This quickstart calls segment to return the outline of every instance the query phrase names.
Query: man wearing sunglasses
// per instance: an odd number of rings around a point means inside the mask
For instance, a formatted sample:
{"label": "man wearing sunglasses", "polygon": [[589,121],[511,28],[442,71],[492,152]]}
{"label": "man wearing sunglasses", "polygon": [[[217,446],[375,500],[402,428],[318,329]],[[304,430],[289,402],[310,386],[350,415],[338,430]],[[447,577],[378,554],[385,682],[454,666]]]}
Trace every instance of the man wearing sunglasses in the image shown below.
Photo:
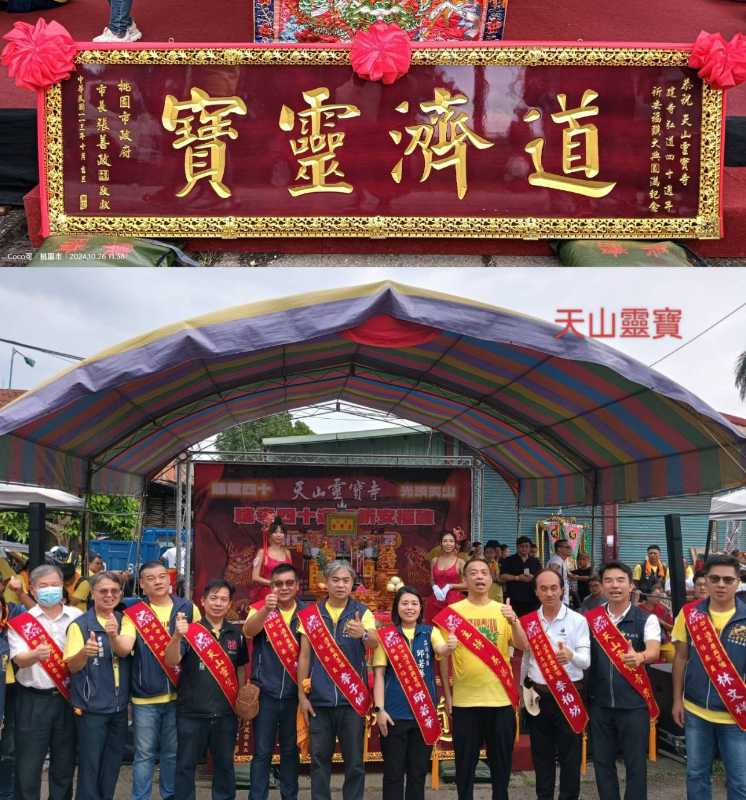
{"label": "man wearing sunglasses", "polygon": [[128,720],[127,713],[130,695],[130,649],[120,636],[122,616],[115,609],[121,598],[121,585],[118,574],[100,570],[90,580],[93,607],[76,619],[68,628],[64,656],[72,676],[70,701],[74,709],[79,749],[79,764],[76,797],[80,800],[113,800],[116,785],[125,749]]}
{"label": "man wearing sunglasses", "polygon": [[296,720],[299,688],[291,676],[292,670],[288,671],[278,655],[288,651],[281,637],[291,635],[295,650],[298,646],[298,612],[306,604],[297,604],[296,597],[299,589],[297,573],[291,564],[283,563],[274,568],[270,577],[270,593],[260,602],[251,607],[244,629],[244,636],[254,638],[252,681],[261,688],[261,699],[258,713],[253,722],[254,753],[251,765],[250,800],[268,800],[270,765],[276,739],[279,734],[280,762],[280,792],[282,800],[296,800],[298,793],[298,778],[299,762],[296,741]]}
{"label": "man wearing sunglasses", "polygon": [[713,761],[718,750],[726,771],[728,800],[744,800],[746,796],[746,729],[746,684],[746,602],[736,597],[739,585],[740,564],[733,556],[715,555],[706,562],[704,570],[709,598],[699,599],[685,606],[677,616],[672,633],[676,651],[673,666],[673,720],[685,729],[687,756],[687,797],[691,800],[709,800],[711,796],[711,777]]}

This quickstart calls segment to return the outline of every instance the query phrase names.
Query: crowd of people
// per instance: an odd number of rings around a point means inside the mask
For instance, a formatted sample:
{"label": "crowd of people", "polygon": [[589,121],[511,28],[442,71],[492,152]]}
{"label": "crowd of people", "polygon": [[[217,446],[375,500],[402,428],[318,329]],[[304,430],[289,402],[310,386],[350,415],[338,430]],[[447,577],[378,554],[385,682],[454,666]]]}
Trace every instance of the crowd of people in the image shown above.
{"label": "crowd of people", "polygon": [[[329,800],[333,757],[339,742],[344,769],[343,800],[362,800],[365,786],[366,723],[372,712],[382,743],[384,800],[423,800],[433,750],[442,732],[437,682],[451,723],[458,800],[472,800],[480,750],[485,749],[494,800],[507,799],[516,734],[521,717],[527,722],[538,800],[554,800],[557,763],[561,800],[578,800],[584,737],[588,738],[600,800],[620,799],[617,757],[621,752],[626,774],[625,800],[646,800],[646,763],[660,713],[646,668],[658,660],[666,630],[674,643],[672,718],[684,729],[687,748],[687,797],[709,799],[713,761],[718,752],[725,766],[729,800],[746,799],[746,603],[738,596],[740,563],[730,555],[715,555],[693,579],[693,598],[669,624],[648,604],[667,573],[658,549],[636,568],[614,560],[594,570],[583,560],[568,570],[566,544],[560,539],[547,566],[542,566],[525,538],[518,539],[514,556],[489,543],[459,559],[457,537],[445,532],[432,562],[433,596],[425,599],[415,587],[403,586],[396,591],[389,620],[382,624],[353,594],[357,577],[348,560],[332,560],[325,568],[327,598],[312,603],[299,598],[300,580],[277,535],[254,567],[263,592],[242,624],[227,620],[235,588],[221,577],[208,582],[197,605],[173,592],[169,572],[161,562],[147,562],[138,569],[141,597],[122,604],[123,575],[101,568],[88,577],[88,604],[84,610],[67,602],[63,571],[53,562],[31,569],[25,587],[17,576],[5,576],[3,588],[16,590],[21,603],[2,602],[0,625],[1,688],[0,798],[39,800],[46,758],[50,800],[76,798],[113,800],[124,756],[130,715],[134,734],[132,800],[151,798],[156,765],[161,800],[194,798],[196,767],[208,751],[212,765],[212,798],[235,798],[234,752],[239,716],[252,722],[251,800],[268,800],[272,756],[279,745],[279,787],[282,800],[297,800],[300,749],[309,747],[312,800]],[[587,587],[582,603],[567,590],[570,580]]]}

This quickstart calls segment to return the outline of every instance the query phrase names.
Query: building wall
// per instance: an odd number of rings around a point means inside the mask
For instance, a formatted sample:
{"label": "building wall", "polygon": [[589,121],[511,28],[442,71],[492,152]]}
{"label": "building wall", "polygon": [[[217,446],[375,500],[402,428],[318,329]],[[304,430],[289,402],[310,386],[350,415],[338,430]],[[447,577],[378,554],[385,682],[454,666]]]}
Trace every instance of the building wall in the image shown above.
{"label": "building wall", "polygon": [[[705,547],[711,497],[707,495],[689,497],[667,498],[618,506],[617,524],[620,559],[633,565],[644,559],[649,544],[658,544],[665,554],[666,544],[664,515],[680,513],[684,553],[691,563],[690,547]],[[501,543],[509,544],[513,553],[518,532],[534,540],[537,523],[558,512],[557,507],[520,509],[520,525],[515,504],[515,497],[503,479],[493,469],[485,468],[483,508],[484,512],[483,539],[497,538]],[[592,526],[595,531],[593,546],[593,563],[600,564],[602,545],[601,508],[596,509],[594,521],[591,507],[562,508],[563,517],[576,517],[577,521]]]}

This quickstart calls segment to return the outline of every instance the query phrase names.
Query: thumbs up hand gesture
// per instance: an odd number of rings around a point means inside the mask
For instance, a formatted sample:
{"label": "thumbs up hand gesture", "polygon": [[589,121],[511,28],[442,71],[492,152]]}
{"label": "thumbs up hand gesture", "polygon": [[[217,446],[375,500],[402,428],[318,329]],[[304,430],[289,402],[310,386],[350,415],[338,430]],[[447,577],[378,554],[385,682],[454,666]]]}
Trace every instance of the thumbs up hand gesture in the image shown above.
{"label": "thumbs up hand gesture", "polygon": [[178,612],[176,617],[175,626],[175,634],[181,638],[183,638],[187,633],[189,624],[184,613],[182,612]]}
{"label": "thumbs up hand gesture", "polygon": [[501,611],[506,620],[512,625],[517,619],[515,612],[512,608],[510,598],[508,598],[505,603],[501,605]]}
{"label": "thumbs up hand gesture", "polygon": [[84,650],[87,657],[92,658],[99,656],[99,645],[97,637],[95,633],[91,630],[89,637],[84,646]]}
{"label": "thumbs up hand gesture", "polygon": [[361,621],[359,611],[356,611],[353,619],[347,621],[345,628],[345,633],[352,638],[358,639],[362,639],[365,633],[365,629]]}
{"label": "thumbs up hand gesture", "polygon": [[106,633],[109,638],[114,638],[118,636],[119,631],[119,627],[115,616],[112,614],[107,620],[104,628]]}
{"label": "thumbs up hand gesture", "polygon": [[567,647],[564,641],[560,641],[558,646],[557,655],[557,660],[561,665],[565,665],[569,663],[574,655],[572,651]]}
{"label": "thumbs up hand gesture", "polygon": [[454,632],[450,632],[447,637],[446,642],[448,652],[454,652],[458,645],[458,640]]}
{"label": "thumbs up hand gesture", "polygon": [[622,660],[625,665],[633,669],[638,667],[645,663],[645,657],[644,653],[638,652],[635,651],[631,642],[629,641],[628,652],[622,655]]}

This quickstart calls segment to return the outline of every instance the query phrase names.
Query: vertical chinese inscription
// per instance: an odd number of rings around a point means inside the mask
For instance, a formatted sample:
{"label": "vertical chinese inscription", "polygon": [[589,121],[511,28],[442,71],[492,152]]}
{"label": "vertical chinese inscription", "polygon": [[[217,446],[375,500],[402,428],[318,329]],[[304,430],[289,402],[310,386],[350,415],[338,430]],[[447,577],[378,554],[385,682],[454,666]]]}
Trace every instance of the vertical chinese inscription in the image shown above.
{"label": "vertical chinese inscription", "polygon": [[681,187],[686,187],[690,181],[691,146],[693,123],[692,118],[693,99],[691,81],[688,77],[679,82],[654,85],[651,91],[651,125],[650,166],[648,208],[655,215],[677,213]]}
{"label": "vertical chinese inscription", "polygon": [[278,123],[281,130],[287,133],[294,131],[297,116],[299,123],[299,137],[290,140],[291,151],[296,158],[299,167],[295,179],[297,183],[287,189],[292,198],[318,192],[352,193],[353,186],[345,181],[331,181],[334,177],[345,178],[335,152],[343,146],[346,133],[335,130],[337,121],[361,116],[359,108],[349,104],[326,104],[331,92],[325,86],[301,93],[309,108],[296,112],[287,106],[282,106]]}
{"label": "vertical chinese inscription", "polygon": [[[108,112],[109,110],[106,104],[107,88],[106,84],[100,83],[94,87],[99,100],[96,109],[96,129],[97,167],[104,160],[108,160],[111,143]],[[109,183],[98,179],[98,211],[107,211],[111,210]]]}
{"label": "vertical chinese inscription", "polygon": [[[81,186],[87,183],[87,151],[86,132],[85,79],[82,74],[78,74],[77,78],[76,93],[76,100],[78,127],[79,150],[80,162],[80,182]],[[81,190],[78,200],[80,212],[88,210],[88,193]]]}
{"label": "vertical chinese inscription", "polygon": [[[117,83],[118,99],[118,104],[117,115],[119,124],[118,139],[119,148],[118,159],[132,159],[133,143],[131,132],[129,127],[131,119],[132,103],[132,86],[130,82],[121,80]],[[101,166],[112,166],[110,164]]]}

